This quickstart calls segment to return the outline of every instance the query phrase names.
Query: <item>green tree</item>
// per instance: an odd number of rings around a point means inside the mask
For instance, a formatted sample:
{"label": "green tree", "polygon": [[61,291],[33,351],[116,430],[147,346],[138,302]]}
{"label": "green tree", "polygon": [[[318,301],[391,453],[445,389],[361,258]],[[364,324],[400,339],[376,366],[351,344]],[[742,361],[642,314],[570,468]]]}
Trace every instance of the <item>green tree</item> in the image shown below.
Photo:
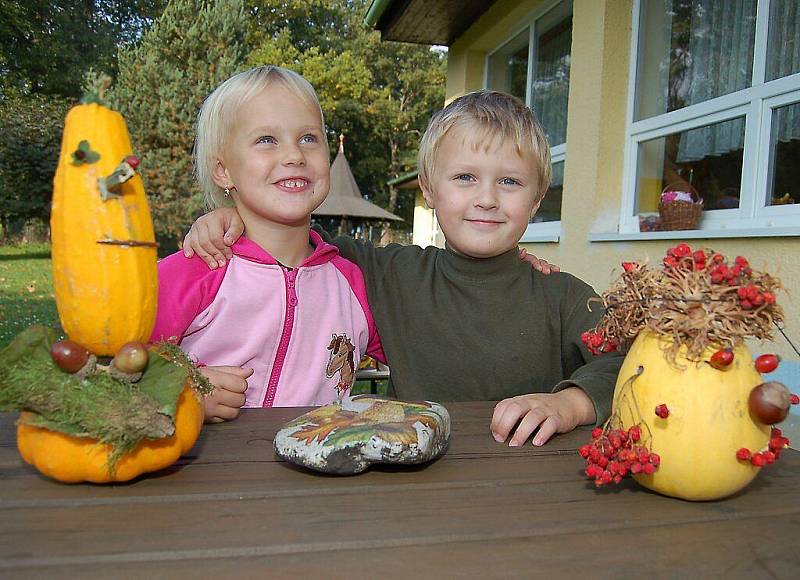
{"label": "green tree", "polygon": [[333,151],[339,132],[347,136],[345,147],[354,175],[362,190],[373,201],[406,219],[404,227],[408,227],[413,213],[413,199],[410,194],[387,188],[386,181],[415,168],[418,140],[431,114],[443,105],[446,58],[443,52],[423,46],[381,41],[379,33],[365,29],[362,24],[369,0],[345,0],[335,3],[324,0],[252,0],[249,43],[254,47],[248,58],[250,65],[275,64],[295,70],[308,79],[317,90],[326,118]]}
{"label": "green tree", "polygon": [[34,221],[40,223],[40,229],[45,230],[49,219],[53,179],[59,156],[63,120],[70,103],[64,98],[42,95],[26,95],[12,94],[0,99],[0,198],[0,223],[4,237],[18,233],[26,222]]}
{"label": "green tree", "polygon": [[0,82],[4,92],[15,89],[24,93],[47,94],[76,98],[80,96],[82,77],[88,68],[103,70],[113,75],[116,70],[116,53],[118,47],[135,42],[154,17],[163,11],[167,0],[28,0],[21,2],[10,0],[0,0],[0,70]]}
{"label": "green tree", "polygon": [[191,158],[195,132],[194,123],[203,100],[212,89],[242,68],[246,54],[244,39],[246,31],[246,14],[242,0],[172,0],[163,14],[143,36],[139,44],[120,50],[118,79],[108,98],[127,120],[135,150],[142,160],[141,172],[151,205],[156,231],[164,240],[181,238],[187,226],[203,209],[202,195],[194,182]]}

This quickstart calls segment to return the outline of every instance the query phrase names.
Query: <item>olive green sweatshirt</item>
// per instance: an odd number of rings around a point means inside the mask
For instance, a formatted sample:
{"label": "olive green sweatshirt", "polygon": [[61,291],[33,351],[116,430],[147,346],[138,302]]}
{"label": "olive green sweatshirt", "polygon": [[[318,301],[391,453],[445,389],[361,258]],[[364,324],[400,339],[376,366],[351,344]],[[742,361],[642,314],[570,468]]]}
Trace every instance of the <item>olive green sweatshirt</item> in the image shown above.
{"label": "olive green sweatshirt", "polygon": [[536,392],[555,392],[571,386],[581,387],[594,402],[598,425],[608,417],[616,378],[623,359],[617,354],[593,357],[581,342],[581,333],[595,326],[603,310],[597,303],[590,312],[586,300],[596,295],[590,286],[566,272],[543,275],[521,260],[516,249],[490,259],[472,259],[445,249],[395,245],[379,248],[344,236],[333,240],[343,256],[361,266],[365,279],[368,298],[391,372],[390,393],[402,399],[445,401],[496,400]]}

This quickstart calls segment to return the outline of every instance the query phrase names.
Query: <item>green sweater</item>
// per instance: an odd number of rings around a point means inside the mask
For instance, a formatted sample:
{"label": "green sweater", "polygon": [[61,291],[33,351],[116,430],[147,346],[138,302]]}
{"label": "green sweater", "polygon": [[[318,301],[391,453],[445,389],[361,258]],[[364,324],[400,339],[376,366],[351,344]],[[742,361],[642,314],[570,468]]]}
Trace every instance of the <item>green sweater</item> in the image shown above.
{"label": "green sweater", "polygon": [[587,307],[587,299],[596,295],[590,286],[568,273],[544,275],[519,259],[516,249],[490,259],[469,259],[444,248],[392,245],[379,248],[343,236],[334,240],[342,255],[360,266],[364,274],[368,298],[391,372],[390,393],[402,399],[445,401],[495,400],[536,392],[555,392],[571,386],[580,386],[595,404],[598,425],[609,416],[614,386],[623,358],[617,354],[593,357],[581,342],[581,333],[595,326],[603,309],[597,304],[591,312]]}

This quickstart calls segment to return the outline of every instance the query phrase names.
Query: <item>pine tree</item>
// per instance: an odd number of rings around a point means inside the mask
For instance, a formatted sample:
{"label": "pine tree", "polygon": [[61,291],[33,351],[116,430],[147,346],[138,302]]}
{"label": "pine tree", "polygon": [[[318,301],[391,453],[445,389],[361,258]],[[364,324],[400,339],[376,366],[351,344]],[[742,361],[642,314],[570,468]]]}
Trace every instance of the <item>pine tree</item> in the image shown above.
{"label": "pine tree", "polygon": [[142,159],[141,171],[151,206],[156,232],[165,242],[180,239],[193,220],[205,208],[202,195],[194,180],[191,155],[194,141],[196,117],[203,100],[218,84],[243,69],[247,51],[244,40],[247,26],[243,0],[173,0],[137,46],[120,50],[118,79],[109,97],[115,109],[122,113],[128,124],[135,151]]}

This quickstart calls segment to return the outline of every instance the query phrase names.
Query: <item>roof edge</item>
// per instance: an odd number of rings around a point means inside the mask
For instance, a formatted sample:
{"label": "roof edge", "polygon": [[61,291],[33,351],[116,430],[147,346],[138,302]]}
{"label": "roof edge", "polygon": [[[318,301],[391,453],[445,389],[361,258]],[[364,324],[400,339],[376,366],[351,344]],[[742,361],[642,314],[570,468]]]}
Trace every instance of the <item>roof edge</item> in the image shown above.
{"label": "roof edge", "polygon": [[374,27],[392,3],[393,0],[373,0],[363,20],[363,25],[369,28]]}

